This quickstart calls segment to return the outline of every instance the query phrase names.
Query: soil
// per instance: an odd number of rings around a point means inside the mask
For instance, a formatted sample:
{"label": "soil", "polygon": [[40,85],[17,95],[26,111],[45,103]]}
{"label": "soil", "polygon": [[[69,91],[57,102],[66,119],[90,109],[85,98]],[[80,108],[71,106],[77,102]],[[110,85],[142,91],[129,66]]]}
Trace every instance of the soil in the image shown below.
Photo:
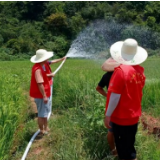
{"label": "soil", "polygon": [[35,115],[36,114],[39,112],[37,112],[37,108],[35,103],[34,98],[30,97],[30,101],[31,105],[30,103],[32,111]]}
{"label": "soil", "polygon": [[148,130],[146,131],[150,134],[153,134],[160,138],[160,118],[155,118],[148,114],[143,112],[141,118],[141,122],[144,130]]}

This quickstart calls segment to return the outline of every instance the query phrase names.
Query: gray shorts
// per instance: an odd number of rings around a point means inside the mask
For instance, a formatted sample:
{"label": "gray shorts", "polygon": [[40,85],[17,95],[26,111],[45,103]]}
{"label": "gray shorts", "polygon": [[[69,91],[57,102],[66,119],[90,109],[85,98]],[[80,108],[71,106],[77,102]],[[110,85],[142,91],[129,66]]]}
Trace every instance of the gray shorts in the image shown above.
{"label": "gray shorts", "polygon": [[49,100],[48,98],[48,103],[45,104],[43,100],[44,99],[35,98],[35,102],[37,106],[38,113],[38,117],[48,117],[49,111]]}

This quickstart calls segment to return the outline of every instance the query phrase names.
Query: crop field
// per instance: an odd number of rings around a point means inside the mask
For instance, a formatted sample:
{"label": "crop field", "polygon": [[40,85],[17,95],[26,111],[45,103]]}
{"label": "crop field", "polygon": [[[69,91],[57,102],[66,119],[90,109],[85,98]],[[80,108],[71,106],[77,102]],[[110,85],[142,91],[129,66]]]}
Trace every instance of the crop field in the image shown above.
{"label": "crop field", "polygon": [[[107,131],[103,123],[105,103],[105,98],[98,93],[95,88],[104,73],[101,69],[101,64],[105,61],[101,60],[77,59],[67,59],[63,66],[54,78],[53,95],[53,104],[52,108],[54,116],[49,121],[49,125],[52,132],[50,137],[46,139],[45,147],[48,152],[47,157],[48,160],[112,160],[115,159],[110,155],[106,137]],[[23,61],[1,62],[0,65],[1,72],[0,73],[0,160],[18,160],[22,157],[28,142],[33,134],[37,131],[37,122],[32,119],[31,115],[29,99],[29,92],[31,71],[32,63],[29,61]],[[153,117],[158,118],[160,114],[160,57],[151,57],[141,65],[145,68],[146,84],[143,92],[142,111],[153,116]],[[136,147],[138,160],[160,160],[160,142],[158,136],[154,135],[148,135],[140,123],[136,139]],[[30,151],[28,160],[44,160],[43,154],[37,155],[33,153],[34,145]],[[52,65],[53,72],[57,68],[59,64]]]}

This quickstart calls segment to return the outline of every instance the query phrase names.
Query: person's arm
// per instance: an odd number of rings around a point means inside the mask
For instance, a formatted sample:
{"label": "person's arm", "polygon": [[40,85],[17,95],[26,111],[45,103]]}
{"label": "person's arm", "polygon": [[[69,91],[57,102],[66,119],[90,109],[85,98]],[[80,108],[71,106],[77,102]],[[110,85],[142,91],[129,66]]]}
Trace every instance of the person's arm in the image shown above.
{"label": "person's arm", "polygon": [[110,78],[110,73],[105,73],[102,77],[97,86],[96,89],[100,94],[106,97],[107,96],[107,92],[104,90],[105,86],[108,88],[108,86]]}
{"label": "person's arm", "polygon": [[107,128],[111,128],[110,123],[109,125],[110,121],[110,117],[116,108],[119,102],[121,94],[117,94],[112,92],[110,98],[107,111],[105,117],[105,125]]}
{"label": "person's arm", "polygon": [[106,114],[106,116],[111,116],[113,112],[117,106],[119,102],[121,94],[117,94],[112,92],[111,94],[109,103],[108,108]]}
{"label": "person's arm", "polygon": [[43,96],[43,100],[45,104],[46,103],[48,102],[48,99],[45,92],[44,88],[43,83],[37,83],[38,85],[38,87],[40,91]]}
{"label": "person's arm", "polygon": [[97,91],[102,95],[106,97],[107,94],[103,88],[98,85],[96,88]]}
{"label": "person's arm", "polygon": [[57,59],[50,61],[50,64],[53,64],[64,60],[65,58],[66,60],[66,57],[62,57],[64,58]]}
{"label": "person's arm", "polygon": [[47,103],[48,102],[48,98],[47,98],[43,84],[44,82],[40,69],[36,70],[35,74],[35,78],[39,89],[42,95],[43,95],[43,99],[44,103]]}
{"label": "person's arm", "polygon": [[56,75],[52,73],[49,74],[47,74],[47,77],[54,77]]}
{"label": "person's arm", "polygon": [[121,95],[123,92],[123,90],[125,86],[125,80],[123,72],[121,69],[122,68],[116,68],[113,74],[110,82],[109,85],[108,91],[111,93],[110,97],[106,97],[109,99],[107,99],[108,103],[107,110],[104,121],[106,127],[108,128],[112,127],[108,124],[110,123],[110,118],[112,115],[112,114],[116,108],[119,102]]}

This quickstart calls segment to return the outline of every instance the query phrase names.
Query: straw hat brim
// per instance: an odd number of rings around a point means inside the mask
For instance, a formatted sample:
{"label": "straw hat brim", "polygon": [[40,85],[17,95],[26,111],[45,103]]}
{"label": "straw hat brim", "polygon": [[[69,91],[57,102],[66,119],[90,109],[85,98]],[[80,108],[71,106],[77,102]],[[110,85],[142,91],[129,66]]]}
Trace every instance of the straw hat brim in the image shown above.
{"label": "straw hat brim", "polygon": [[120,65],[120,64],[110,57],[111,58],[109,58],[103,63],[101,67],[103,71],[110,72],[114,71],[114,69]]}
{"label": "straw hat brim", "polygon": [[128,55],[124,53],[121,52],[122,44],[123,46],[123,41],[120,41],[115,43],[111,46],[110,51],[111,55],[114,60],[121,64],[130,65],[137,65],[142,63],[146,60],[148,56],[147,51],[143,48],[139,46],[138,45],[136,54],[132,55]]}
{"label": "straw hat brim", "polygon": [[39,63],[44,61],[50,58],[54,55],[53,52],[47,52],[47,54],[46,54],[42,57],[41,58],[37,57],[37,55],[32,56],[30,60],[32,63]]}

